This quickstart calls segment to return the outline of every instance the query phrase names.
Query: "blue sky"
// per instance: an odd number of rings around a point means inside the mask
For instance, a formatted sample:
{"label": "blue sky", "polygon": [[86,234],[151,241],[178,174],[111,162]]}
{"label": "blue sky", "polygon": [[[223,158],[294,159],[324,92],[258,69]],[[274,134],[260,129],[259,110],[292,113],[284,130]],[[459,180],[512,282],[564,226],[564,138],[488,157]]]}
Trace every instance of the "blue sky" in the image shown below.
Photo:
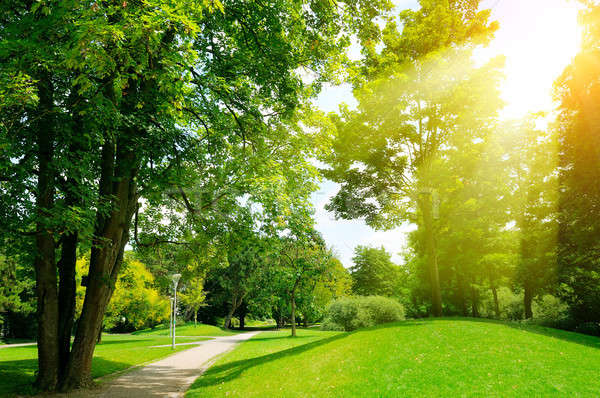
{"label": "blue sky", "polygon": [[[552,84],[576,53],[579,43],[579,31],[577,25],[577,6],[574,1],[566,0],[483,0],[482,8],[492,8],[492,18],[500,22],[500,28],[494,40],[488,48],[478,50],[475,58],[482,62],[498,55],[506,55],[506,79],[502,87],[503,97],[507,105],[500,116],[505,119],[522,117],[529,112],[552,109]],[[401,251],[405,248],[406,235],[414,226],[406,225],[391,231],[374,231],[361,220],[335,220],[333,214],[327,212],[324,208],[330,197],[336,193],[337,185],[329,181],[324,181],[312,198],[316,211],[316,227],[323,235],[328,245],[332,247],[346,267],[350,266],[354,248],[358,245],[383,246],[393,255],[393,260],[402,263]],[[344,85],[335,87],[325,87],[315,103],[322,110],[328,112],[337,111],[339,104],[345,103],[352,107],[356,106],[350,86]],[[395,0],[398,10],[418,7],[418,2],[413,0]],[[350,48],[351,57],[359,54],[358,47]]]}

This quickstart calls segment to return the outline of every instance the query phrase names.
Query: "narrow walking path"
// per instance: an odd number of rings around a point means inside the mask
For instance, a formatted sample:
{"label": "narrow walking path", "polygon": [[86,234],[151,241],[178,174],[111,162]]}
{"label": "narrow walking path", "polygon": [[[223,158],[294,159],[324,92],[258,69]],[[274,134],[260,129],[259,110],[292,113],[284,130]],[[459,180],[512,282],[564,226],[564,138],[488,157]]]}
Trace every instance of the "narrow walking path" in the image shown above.
{"label": "narrow walking path", "polygon": [[131,398],[154,397],[182,397],[194,380],[199,376],[212,364],[212,360],[217,356],[234,348],[237,344],[250,338],[260,332],[249,332],[230,336],[216,337],[211,340],[198,342],[200,346],[182,351],[156,362],[132,371],[106,382],[99,389],[83,390],[59,395],[60,397],[77,398]]}
{"label": "narrow walking path", "polygon": [[0,349],[7,348],[20,347],[33,346],[38,344],[35,342],[31,342],[29,343],[22,343],[10,344],[6,344],[0,345]]}

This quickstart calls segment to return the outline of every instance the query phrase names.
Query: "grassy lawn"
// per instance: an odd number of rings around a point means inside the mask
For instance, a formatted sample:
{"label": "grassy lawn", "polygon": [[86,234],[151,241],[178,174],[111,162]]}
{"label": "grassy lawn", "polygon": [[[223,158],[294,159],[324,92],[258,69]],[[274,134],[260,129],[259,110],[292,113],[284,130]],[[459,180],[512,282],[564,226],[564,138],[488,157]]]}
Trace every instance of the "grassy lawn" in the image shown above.
{"label": "grassy lawn", "polygon": [[[92,373],[95,378],[128,368],[132,366],[161,358],[169,355],[173,352],[170,347],[148,348],[152,346],[170,344],[170,338],[158,336],[104,335],[102,343],[96,346]],[[37,347],[32,345],[27,347],[0,348],[0,397],[9,397],[18,393],[25,394],[32,392],[31,385],[34,379],[34,374],[37,369]],[[177,338],[178,343],[202,340],[201,338]],[[193,345],[177,346],[175,351],[179,351],[193,347]]]}
{"label": "grassy lawn", "polygon": [[600,338],[537,327],[518,327],[508,324],[467,319],[431,320],[409,321],[348,333],[323,332],[316,330],[300,330],[298,339],[289,338],[289,331],[263,332],[223,357],[193,384],[185,398],[207,397],[460,397],[546,397],[551,396],[598,397],[600,390]]}
{"label": "grassy lawn", "polygon": [[[197,324],[195,327],[193,323],[189,323],[185,325],[176,327],[176,334],[182,336],[226,336],[239,333],[239,331],[226,329],[211,325],[203,324]],[[141,335],[169,336],[169,325],[160,325],[152,329],[148,329],[137,331],[131,334],[138,336]]]}

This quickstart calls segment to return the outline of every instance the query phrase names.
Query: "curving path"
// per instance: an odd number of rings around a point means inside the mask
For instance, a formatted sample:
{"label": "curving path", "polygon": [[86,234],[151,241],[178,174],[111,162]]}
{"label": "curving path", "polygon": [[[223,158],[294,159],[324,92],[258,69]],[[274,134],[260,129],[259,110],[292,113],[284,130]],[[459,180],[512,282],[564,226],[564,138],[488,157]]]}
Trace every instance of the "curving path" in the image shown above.
{"label": "curving path", "polygon": [[131,398],[154,397],[183,397],[185,392],[198,376],[202,374],[212,363],[217,356],[232,349],[240,342],[248,339],[260,332],[249,332],[230,336],[216,337],[211,340],[197,342],[198,346],[175,354],[163,359],[132,371],[104,383],[97,389],[75,391],[71,393],[56,395],[56,397],[81,398],[93,397],[102,398]]}

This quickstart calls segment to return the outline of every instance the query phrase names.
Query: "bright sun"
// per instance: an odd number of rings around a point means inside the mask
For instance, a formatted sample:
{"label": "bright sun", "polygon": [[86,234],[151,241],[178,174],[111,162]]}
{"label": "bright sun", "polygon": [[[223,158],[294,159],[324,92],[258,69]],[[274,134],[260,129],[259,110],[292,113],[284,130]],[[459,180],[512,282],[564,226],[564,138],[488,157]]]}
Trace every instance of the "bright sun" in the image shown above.
{"label": "bright sun", "polygon": [[506,80],[502,88],[502,95],[507,104],[502,116],[509,118],[522,116],[530,111],[548,110],[552,108],[552,84],[578,52],[581,32],[578,23],[578,9],[577,2],[570,0],[488,0],[482,6],[493,6],[493,17],[500,22],[501,27],[490,47],[482,51],[478,56],[486,58],[499,54],[506,55]]}

